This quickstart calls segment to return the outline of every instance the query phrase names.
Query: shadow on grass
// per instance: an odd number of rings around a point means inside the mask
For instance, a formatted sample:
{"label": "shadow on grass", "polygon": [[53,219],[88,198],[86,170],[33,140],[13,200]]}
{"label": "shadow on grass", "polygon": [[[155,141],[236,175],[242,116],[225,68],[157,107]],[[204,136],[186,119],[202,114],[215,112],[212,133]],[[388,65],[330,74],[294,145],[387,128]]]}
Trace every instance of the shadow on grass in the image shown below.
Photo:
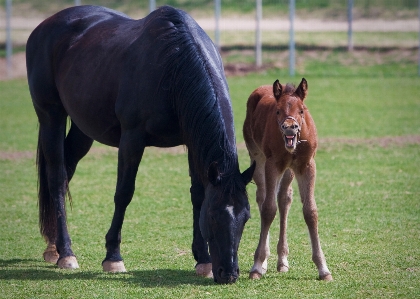
{"label": "shadow on grass", "polygon": [[38,260],[28,259],[20,259],[0,260],[0,280],[6,281],[9,280],[34,281],[55,281],[78,280],[114,281],[135,284],[142,287],[159,287],[168,288],[177,287],[181,285],[199,285],[203,286],[215,284],[213,280],[197,276],[193,270],[160,269],[152,270],[137,270],[124,273],[107,273],[99,271],[67,270],[58,269],[54,264],[47,264]]}

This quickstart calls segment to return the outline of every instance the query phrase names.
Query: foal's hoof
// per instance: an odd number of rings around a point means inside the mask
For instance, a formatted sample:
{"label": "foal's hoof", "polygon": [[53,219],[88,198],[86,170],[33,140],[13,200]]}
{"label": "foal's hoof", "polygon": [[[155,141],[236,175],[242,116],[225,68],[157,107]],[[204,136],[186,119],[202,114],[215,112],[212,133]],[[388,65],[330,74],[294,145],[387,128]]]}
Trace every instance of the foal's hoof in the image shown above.
{"label": "foal's hoof", "polygon": [[332,275],[331,274],[327,274],[323,276],[320,276],[319,278],[320,280],[327,281],[332,281],[333,279]]}
{"label": "foal's hoof", "polygon": [[201,276],[207,278],[213,278],[212,267],[212,263],[206,263],[204,264],[200,264],[196,265],[196,275]]}
{"label": "foal's hoof", "polygon": [[257,272],[250,272],[249,277],[250,279],[255,280],[260,279],[262,276],[262,274]]}
{"label": "foal's hoof", "polygon": [[75,269],[79,268],[79,266],[77,260],[75,256],[68,256],[58,260],[57,264],[59,268],[64,269]]}
{"label": "foal's hoof", "polygon": [[43,257],[46,262],[56,264],[59,258],[59,255],[56,249],[56,246],[52,244],[49,244],[47,248],[45,250],[43,254]]}
{"label": "foal's hoof", "polygon": [[126,269],[124,265],[123,261],[104,261],[102,264],[104,273],[105,272],[115,273],[119,273],[126,272]]}

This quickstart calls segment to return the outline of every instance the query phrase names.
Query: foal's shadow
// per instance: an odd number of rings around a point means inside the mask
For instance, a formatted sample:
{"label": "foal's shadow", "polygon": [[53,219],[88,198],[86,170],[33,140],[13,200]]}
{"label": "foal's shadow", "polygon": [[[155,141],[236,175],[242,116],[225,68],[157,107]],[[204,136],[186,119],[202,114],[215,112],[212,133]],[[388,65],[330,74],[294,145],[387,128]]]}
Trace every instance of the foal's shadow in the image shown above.
{"label": "foal's shadow", "polygon": [[16,259],[4,260],[0,259],[0,280],[44,281],[45,280],[51,281],[58,280],[71,280],[76,279],[80,280],[117,281],[119,280],[123,282],[137,285],[141,287],[157,287],[170,288],[182,285],[199,285],[203,286],[210,285],[214,285],[213,279],[205,278],[197,276],[194,270],[156,269],[157,270],[137,270],[124,273],[105,273],[100,270],[96,271],[70,270],[59,270],[54,264],[47,264],[38,260],[30,259]]}

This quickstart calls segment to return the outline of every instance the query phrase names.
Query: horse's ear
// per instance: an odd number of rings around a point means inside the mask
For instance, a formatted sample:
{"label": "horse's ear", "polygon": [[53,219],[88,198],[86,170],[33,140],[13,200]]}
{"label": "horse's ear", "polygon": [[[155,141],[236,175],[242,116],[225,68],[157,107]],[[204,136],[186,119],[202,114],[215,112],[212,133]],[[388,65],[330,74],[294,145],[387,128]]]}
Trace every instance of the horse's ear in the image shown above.
{"label": "horse's ear", "polygon": [[243,180],[246,186],[252,179],[253,175],[253,174],[255,170],[256,166],[256,161],[254,161],[250,167],[241,174]]}
{"label": "horse's ear", "polygon": [[208,172],[207,176],[208,175],[209,182],[214,186],[216,186],[220,184],[221,180],[221,174],[218,169],[218,163],[213,161],[209,167]]}
{"label": "horse's ear", "polygon": [[279,100],[280,96],[281,98],[282,91],[282,87],[278,79],[273,83],[273,93],[276,100]]}
{"label": "horse's ear", "polygon": [[307,94],[308,86],[307,82],[305,78],[302,78],[302,80],[295,92],[297,95],[302,101],[306,98]]}

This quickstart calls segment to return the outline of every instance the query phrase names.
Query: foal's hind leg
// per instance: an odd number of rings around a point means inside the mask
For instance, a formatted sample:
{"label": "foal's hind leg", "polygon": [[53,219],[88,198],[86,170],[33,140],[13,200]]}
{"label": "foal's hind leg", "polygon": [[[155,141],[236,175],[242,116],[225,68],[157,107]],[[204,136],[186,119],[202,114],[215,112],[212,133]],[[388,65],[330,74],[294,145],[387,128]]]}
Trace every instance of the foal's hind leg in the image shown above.
{"label": "foal's hind leg", "polygon": [[[65,156],[65,161],[68,183],[72,179],[78,162],[84,157],[89,150],[94,140],[87,136],[72,122],[71,127],[67,136],[65,140],[64,152]],[[59,256],[55,243],[56,241],[56,233],[52,234],[51,233],[45,236],[48,245],[43,254],[45,262],[57,263]]]}
{"label": "foal's hind leg", "polygon": [[280,272],[287,272],[289,269],[289,264],[287,259],[289,251],[287,240],[287,219],[289,210],[292,203],[293,190],[291,186],[294,176],[293,172],[288,168],[284,173],[281,180],[278,195],[278,204],[280,216],[280,227],[279,240],[277,246],[277,252],[278,256],[277,269]]}
{"label": "foal's hind leg", "polygon": [[268,161],[264,163],[263,159],[256,159],[257,165],[253,178],[257,186],[257,201],[260,213],[261,221],[260,237],[258,246],[254,255],[254,264],[250,271],[249,277],[252,279],[258,279],[267,272],[268,265],[267,261],[270,254],[269,243],[269,229],[275,217],[277,209],[275,201],[278,185],[278,174],[273,163]]}
{"label": "foal's hind leg", "polygon": [[319,279],[324,280],[332,280],[332,276],[327,266],[326,262],[320,243],[318,233],[318,214],[314,194],[316,167],[315,162],[312,158],[309,164],[308,163],[302,173],[296,173],[296,177],[298,182],[301,198],[303,205],[303,212],[305,221],[308,227],[312,249],[312,259],[318,269],[319,275]]}

